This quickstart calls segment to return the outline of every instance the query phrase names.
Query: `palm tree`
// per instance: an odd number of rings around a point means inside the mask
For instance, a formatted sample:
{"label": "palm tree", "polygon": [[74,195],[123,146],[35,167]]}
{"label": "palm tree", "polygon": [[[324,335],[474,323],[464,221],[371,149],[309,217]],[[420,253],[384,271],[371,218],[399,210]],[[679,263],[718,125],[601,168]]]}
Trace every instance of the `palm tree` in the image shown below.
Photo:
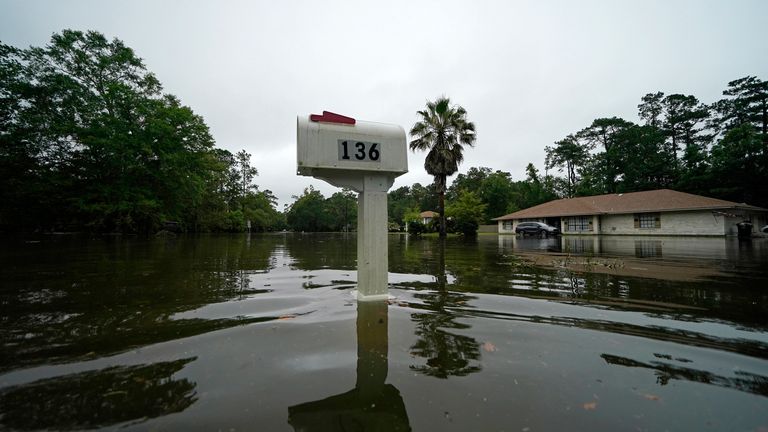
{"label": "palm tree", "polygon": [[445,216],[445,194],[447,177],[453,174],[458,170],[458,166],[463,160],[464,145],[473,146],[476,138],[474,124],[466,119],[466,111],[463,107],[450,104],[450,99],[444,96],[433,102],[427,102],[426,109],[417,112],[420,118],[409,131],[412,138],[409,146],[412,151],[421,150],[428,151],[424,166],[427,173],[433,176],[439,199],[440,237],[445,237],[446,233]]}

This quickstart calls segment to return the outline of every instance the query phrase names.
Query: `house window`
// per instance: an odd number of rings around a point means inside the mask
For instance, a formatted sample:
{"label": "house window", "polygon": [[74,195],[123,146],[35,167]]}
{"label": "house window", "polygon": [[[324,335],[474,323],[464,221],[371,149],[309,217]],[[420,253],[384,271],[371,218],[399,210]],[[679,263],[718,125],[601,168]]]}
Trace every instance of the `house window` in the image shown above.
{"label": "house window", "polygon": [[660,213],[643,213],[641,214],[636,214],[634,218],[634,222],[635,228],[646,229],[661,228]]}
{"label": "house window", "polygon": [[511,221],[503,221],[503,229],[506,230],[512,230],[513,222]]}
{"label": "house window", "polygon": [[571,232],[591,231],[591,217],[583,216],[576,217],[569,217],[567,220],[567,230]]}

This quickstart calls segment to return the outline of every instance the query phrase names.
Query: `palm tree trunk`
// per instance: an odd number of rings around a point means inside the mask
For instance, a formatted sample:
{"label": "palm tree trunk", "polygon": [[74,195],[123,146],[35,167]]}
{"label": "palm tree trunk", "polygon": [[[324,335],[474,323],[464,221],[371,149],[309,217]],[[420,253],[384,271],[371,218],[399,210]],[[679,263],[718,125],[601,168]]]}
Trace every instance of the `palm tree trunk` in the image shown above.
{"label": "palm tree trunk", "polygon": [[445,192],[440,190],[439,195],[440,231],[439,234],[440,238],[446,238],[446,230],[445,207]]}

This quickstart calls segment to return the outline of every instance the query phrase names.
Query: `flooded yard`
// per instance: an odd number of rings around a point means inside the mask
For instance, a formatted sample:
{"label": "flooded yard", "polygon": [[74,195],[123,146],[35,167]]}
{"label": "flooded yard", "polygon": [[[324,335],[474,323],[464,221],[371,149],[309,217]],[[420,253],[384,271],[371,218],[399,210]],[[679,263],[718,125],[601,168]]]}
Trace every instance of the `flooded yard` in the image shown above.
{"label": "flooded yard", "polygon": [[552,430],[663,430],[768,431],[768,239],[591,237],[537,239],[489,235],[472,240],[389,237],[390,301],[360,304],[356,300],[356,238],[352,234],[280,234],[186,237],[163,239],[48,237],[3,239],[0,243],[0,430],[56,429],[340,431],[363,430],[547,431]]}

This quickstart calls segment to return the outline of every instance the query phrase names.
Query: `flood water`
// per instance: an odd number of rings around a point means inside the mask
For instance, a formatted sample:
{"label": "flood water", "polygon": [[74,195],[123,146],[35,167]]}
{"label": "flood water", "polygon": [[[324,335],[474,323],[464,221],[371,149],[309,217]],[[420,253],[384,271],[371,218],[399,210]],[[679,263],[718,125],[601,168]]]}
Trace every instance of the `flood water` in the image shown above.
{"label": "flood water", "polygon": [[520,431],[585,430],[612,431],[768,431],[768,239],[634,238],[630,237],[529,239],[490,235],[471,240],[412,239],[402,235],[389,235],[390,301],[359,304],[355,298],[356,238],[341,234],[268,234],[165,239],[49,237],[0,239],[0,430],[57,429],[335,431],[373,430]]}

